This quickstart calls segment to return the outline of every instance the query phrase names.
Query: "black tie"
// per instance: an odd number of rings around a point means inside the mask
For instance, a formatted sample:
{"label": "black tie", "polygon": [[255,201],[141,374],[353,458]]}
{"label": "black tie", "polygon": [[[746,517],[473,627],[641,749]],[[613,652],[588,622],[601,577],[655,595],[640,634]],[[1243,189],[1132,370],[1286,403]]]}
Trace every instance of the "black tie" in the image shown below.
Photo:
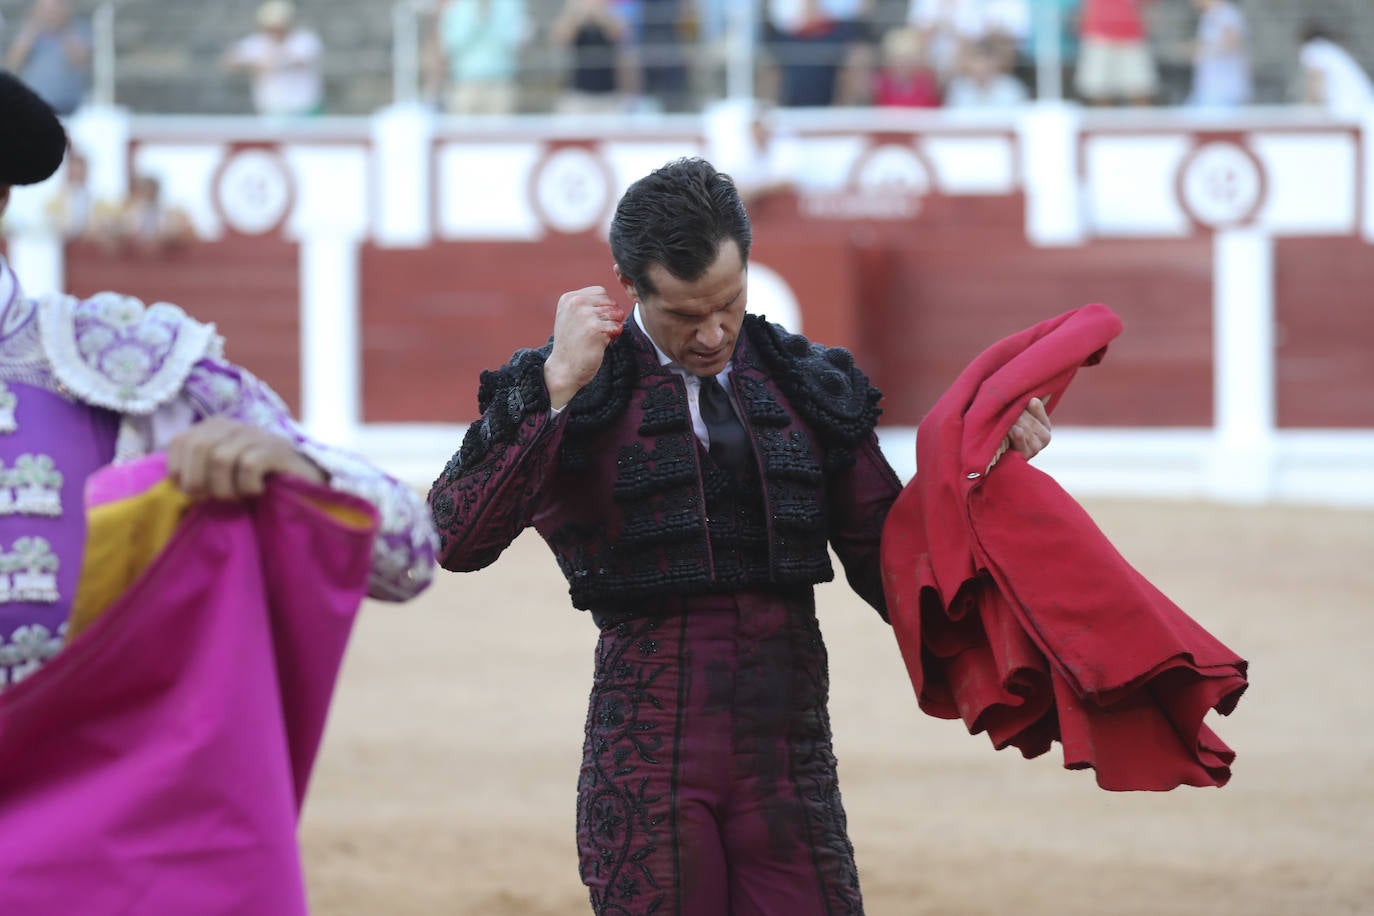
{"label": "black tie", "polygon": [[700,392],[699,403],[701,416],[707,428],[710,445],[709,450],[712,457],[719,465],[730,471],[740,480],[748,479],[752,457],[752,450],[746,430],[734,410],[726,392],[714,376],[700,377]]}

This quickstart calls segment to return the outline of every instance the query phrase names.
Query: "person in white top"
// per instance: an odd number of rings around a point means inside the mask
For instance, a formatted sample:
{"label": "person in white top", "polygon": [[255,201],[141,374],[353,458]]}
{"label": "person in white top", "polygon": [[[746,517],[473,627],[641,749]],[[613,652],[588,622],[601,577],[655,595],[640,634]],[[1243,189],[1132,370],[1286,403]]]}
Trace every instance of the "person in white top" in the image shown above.
{"label": "person in white top", "polygon": [[1335,41],[1325,29],[1310,24],[1304,31],[1300,59],[1303,70],[1303,101],[1307,104],[1323,106],[1330,114],[1344,118],[1359,117],[1374,108],[1374,81],[1347,50]]}
{"label": "person in white top", "polygon": [[1018,49],[1030,38],[1032,27],[1032,14],[1030,0],[982,0],[981,7],[984,40],[991,41],[1001,60],[1002,65],[1008,68],[1014,66]]}
{"label": "person in white top", "polygon": [[945,97],[945,107],[953,109],[1006,109],[1018,107],[1028,100],[1028,90],[1017,78],[1004,69],[999,51],[992,40],[984,38],[966,51],[964,71],[949,82]]}
{"label": "person in white top", "polygon": [[797,189],[801,172],[794,135],[789,132],[780,132],[776,122],[776,110],[772,104],[763,100],[725,100],[708,108],[705,113],[710,161],[729,175],[746,207],[750,207],[770,197]]}
{"label": "person in white top", "polygon": [[1015,61],[1016,48],[1027,38],[1031,29],[1031,13],[1029,0],[909,0],[907,23],[922,32],[931,62],[943,80],[948,80],[962,66],[964,54],[976,43],[991,39],[1002,66],[1010,67]]}
{"label": "person in white top", "polygon": [[943,80],[947,80],[958,68],[963,49],[985,36],[987,29],[981,4],[976,0],[910,0],[908,12],[908,24],[920,30],[931,62]]}
{"label": "person in white top", "polygon": [[1191,104],[1203,107],[1233,107],[1247,104],[1251,100],[1252,84],[1248,50],[1248,30],[1244,15],[1236,5],[1228,0],[1194,0],[1194,4],[1201,14],[1194,51],[1194,77]]}
{"label": "person in white top", "polygon": [[227,51],[221,63],[230,70],[251,72],[253,82],[253,100],[256,111],[263,115],[294,116],[318,113],[323,108],[324,91],[321,64],[323,45],[316,32],[297,27],[294,5],[280,0],[270,0],[259,8],[257,15],[259,31],[240,40]]}

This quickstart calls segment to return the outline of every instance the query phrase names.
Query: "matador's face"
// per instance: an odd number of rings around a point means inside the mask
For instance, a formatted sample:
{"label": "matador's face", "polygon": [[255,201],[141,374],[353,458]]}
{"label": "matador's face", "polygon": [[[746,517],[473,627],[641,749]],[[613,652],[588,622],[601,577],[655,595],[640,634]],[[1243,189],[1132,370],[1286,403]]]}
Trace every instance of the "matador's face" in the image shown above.
{"label": "matador's face", "polygon": [[731,238],[721,244],[717,258],[701,278],[689,282],[673,277],[662,265],[654,264],[646,271],[657,292],[639,299],[641,317],[649,335],[662,351],[691,374],[703,376],[713,375],[723,370],[730,361],[745,313],[747,272],[737,243]]}

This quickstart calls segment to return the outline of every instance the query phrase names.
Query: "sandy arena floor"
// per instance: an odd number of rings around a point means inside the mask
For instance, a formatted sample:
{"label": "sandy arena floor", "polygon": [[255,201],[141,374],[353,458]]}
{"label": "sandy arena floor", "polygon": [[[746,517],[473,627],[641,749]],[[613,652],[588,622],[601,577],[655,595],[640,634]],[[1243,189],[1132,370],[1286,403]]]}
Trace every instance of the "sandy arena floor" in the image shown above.
{"label": "sandy arena floor", "polygon": [[[919,713],[890,630],[840,584],[826,585],[818,595],[832,666],[832,715],[843,792],[870,916],[1013,914],[1020,916],[1237,916],[1374,914],[1374,513],[1291,508],[1258,510],[1185,504],[1092,501],[1087,507],[1124,554],[1168,595],[1251,663],[1252,686],[1234,715],[1211,723],[1238,753],[1232,784],[1220,790],[1179,789],[1167,794],[1113,794],[1097,789],[1091,773],[1063,771],[1057,749],[1034,762],[992,750],[986,737]],[[535,535],[527,533],[492,568],[476,574],[446,574],[422,599],[408,606],[368,605],[355,635],[301,831],[316,916],[574,916],[590,912],[575,869],[574,798],[595,630],[588,618],[571,610],[554,561]]]}

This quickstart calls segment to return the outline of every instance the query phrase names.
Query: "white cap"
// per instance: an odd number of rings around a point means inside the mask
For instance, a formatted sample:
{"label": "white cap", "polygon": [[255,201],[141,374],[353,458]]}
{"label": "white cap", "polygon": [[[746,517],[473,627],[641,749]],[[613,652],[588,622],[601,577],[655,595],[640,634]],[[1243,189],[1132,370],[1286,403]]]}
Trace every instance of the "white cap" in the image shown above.
{"label": "white cap", "polygon": [[260,28],[266,29],[285,28],[293,23],[295,16],[295,9],[293,4],[284,0],[270,0],[261,5],[257,12],[257,22]]}

